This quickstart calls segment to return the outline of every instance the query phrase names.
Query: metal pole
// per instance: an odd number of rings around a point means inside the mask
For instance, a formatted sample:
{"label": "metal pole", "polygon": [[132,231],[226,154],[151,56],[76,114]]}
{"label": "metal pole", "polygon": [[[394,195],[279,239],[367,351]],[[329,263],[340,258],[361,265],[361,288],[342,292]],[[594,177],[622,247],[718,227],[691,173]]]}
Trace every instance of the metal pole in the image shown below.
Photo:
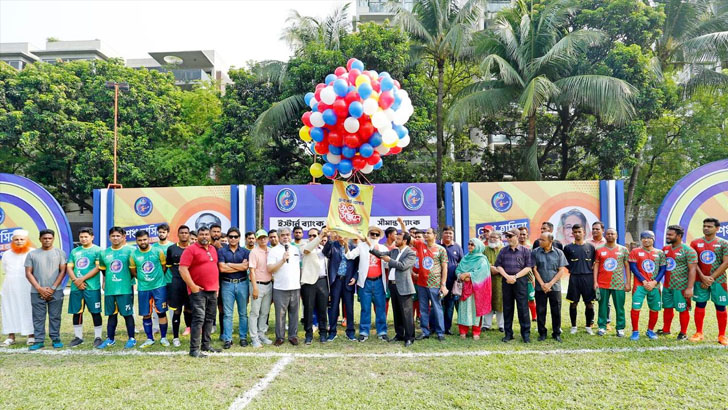
{"label": "metal pole", "polygon": [[114,185],[117,186],[117,143],[118,145],[117,138],[117,129],[118,123],[117,125],[118,109],[118,102],[119,84],[115,82],[114,87],[115,92],[114,97],[114,165]]}

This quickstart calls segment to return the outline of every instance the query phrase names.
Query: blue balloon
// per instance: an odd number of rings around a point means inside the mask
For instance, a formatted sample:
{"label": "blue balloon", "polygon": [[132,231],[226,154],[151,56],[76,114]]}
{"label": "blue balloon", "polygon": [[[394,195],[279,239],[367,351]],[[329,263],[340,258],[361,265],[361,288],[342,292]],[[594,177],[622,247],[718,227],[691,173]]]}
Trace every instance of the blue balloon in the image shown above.
{"label": "blue balloon", "polygon": [[369,144],[373,147],[377,147],[382,144],[383,140],[381,134],[378,132],[374,132],[370,138],[369,140]]}
{"label": "blue balloon", "polygon": [[391,78],[391,76],[388,72],[384,71],[382,72],[380,72],[378,76],[380,78],[387,77]]}
{"label": "blue balloon", "polygon": [[350,159],[342,159],[338,165],[338,167],[339,171],[343,174],[345,174],[349,172],[353,169],[353,165]]}
{"label": "blue balloon", "polygon": [[307,92],[304,97],[304,101],[307,106],[311,106],[310,105],[311,100],[315,97],[315,94],[311,92]]}
{"label": "blue balloon", "polygon": [[329,125],[335,125],[337,122],[337,117],[335,113],[332,109],[326,109],[322,114],[323,119],[326,124]]}
{"label": "blue balloon", "polygon": [[336,175],[337,167],[335,164],[329,163],[328,162],[322,165],[323,173],[325,176],[330,178],[335,176]]}
{"label": "blue balloon", "polygon": [[329,154],[325,154],[321,155],[321,158],[326,162],[330,162],[327,157],[328,157]]}
{"label": "blue balloon", "polygon": [[329,144],[329,153],[333,154],[334,155],[340,155],[341,153],[341,147],[338,147],[331,144]]}
{"label": "blue balloon", "polygon": [[335,93],[340,97],[345,97],[348,92],[348,82],[342,79],[337,79],[334,81],[333,88]]}
{"label": "blue balloon", "polygon": [[404,138],[408,133],[408,129],[405,127],[401,125],[394,125],[393,128],[394,130],[397,134],[400,139]]}
{"label": "blue balloon", "polygon": [[362,116],[363,112],[363,105],[358,101],[354,101],[350,103],[349,108],[349,112],[350,116],[355,118],[359,118]]}
{"label": "blue balloon", "polygon": [[351,67],[352,71],[353,69],[357,69],[360,71],[364,71],[364,64],[358,59],[353,62],[352,61]]}
{"label": "blue balloon", "polygon": [[394,101],[391,107],[390,108],[395,111],[399,108],[402,102],[402,100],[398,93],[394,93]]}
{"label": "blue balloon", "polygon": [[318,142],[322,141],[324,137],[324,133],[322,129],[323,128],[313,127],[315,128],[311,128],[310,133],[311,137],[314,141]]}
{"label": "blue balloon", "polygon": [[309,149],[311,153],[315,153],[315,144],[314,142],[310,142],[309,145]]}
{"label": "blue balloon", "polygon": [[314,106],[311,107],[313,112],[318,112],[318,102],[312,105]]}
{"label": "blue balloon", "polygon": [[356,151],[358,151],[354,148],[348,147],[349,146],[344,146],[343,148],[342,146],[342,151],[341,155],[345,158],[352,158],[356,155]]}
{"label": "blue balloon", "polygon": [[371,144],[365,143],[359,147],[359,152],[361,156],[365,158],[369,158],[373,153],[374,149]]}
{"label": "blue balloon", "polygon": [[387,76],[388,77],[382,77],[380,81],[380,89],[383,91],[387,91],[392,90],[393,86],[394,88],[394,83],[392,79],[391,78]]}
{"label": "blue balloon", "polygon": [[381,168],[383,164],[383,162],[381,158],[380,159],[373,167],[374,170],[377,170]]}
{"label": "blue balloon", "polygon": [[354,91],[356,90],[356,86],[352,85],[349,85],[348,88],[348,92]]}
{"label": "blue balloon", "polygon": [[362,100],[366,100],[372,94],[373,90],[370,84],[368,83],[362,83],[358,88],[358,93]]}
{"label": "blue balloon", "polygon": [[333,82],[337,79],[336,75],[332,73],[333,74],[328,74],[325,78],[325,84],[328,85],[332,82]]}

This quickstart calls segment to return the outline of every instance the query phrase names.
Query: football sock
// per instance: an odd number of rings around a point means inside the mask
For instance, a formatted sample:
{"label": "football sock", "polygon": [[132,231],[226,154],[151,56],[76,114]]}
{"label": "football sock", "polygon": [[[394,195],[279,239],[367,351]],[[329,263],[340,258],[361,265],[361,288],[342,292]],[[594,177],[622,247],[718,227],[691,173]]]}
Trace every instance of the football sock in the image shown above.
{"label": "football sock", "polygon": [[[174,311],[172,319],[173,337],[175,338],[179,338],[180,321],[181,317],[181,311],[182,310],[178,309]],[[161,325],[160,327],[160,332],[161,330]]]}
{"label": "football sock", "polygon": [[152,319],[150,318],[143,318],[143,327],[148,339],[150,340],[154,340],[152,323]]}
{"label": "football sock", "polygon": [[648,330],[649,330],[653,331],[658,320],[659,314],[659,312],[650,310],[649,313]]}
{"label": "football sock", "polygon": [[128,337],[129,339],[133,339],[135,334],[135,326],[134,322],[133,315],[127,315],[129,316],[124,316],[127,332]]}
{"label": "football sock", "polygon": [[[724,306],[716,306],[716,314],[718,325],[718,336],[725,336],[726,330],[726,325],[728,317],[728,313]],[[721,310],[717,310],[720,308]]]}
{"label": "football sock", "polygon": [[704,305],[702,306],[697,306],[695,310],[694,319],[697,333],[703,333],[703,325],[705,314],[705,307]]}
{"label": "football sock", "polygon": [[107,322],[107,338],[111,340],[115,340],[115,333],[118,321],[118,316],[119,315],[116,314],[109,316]]}
{"label": "football sock", "polygon": [[671,324],[674,316],[674,309],[672,308],[666,308],[664,309],[663,318],[663,329],[662,329],[664,333],[669,333],[671,328]]}
{"label": "football sock", "polygon": [[639,329],[639,321],[640,311],[632,308],[631,313],[631,319],[633,331],[638,331]]}
{"label": "football sock", "polygon": [[689,326],[690,315],[688,310],[679,313],[680,326],[681,328],[680,333],[687,334],[688,324]]}

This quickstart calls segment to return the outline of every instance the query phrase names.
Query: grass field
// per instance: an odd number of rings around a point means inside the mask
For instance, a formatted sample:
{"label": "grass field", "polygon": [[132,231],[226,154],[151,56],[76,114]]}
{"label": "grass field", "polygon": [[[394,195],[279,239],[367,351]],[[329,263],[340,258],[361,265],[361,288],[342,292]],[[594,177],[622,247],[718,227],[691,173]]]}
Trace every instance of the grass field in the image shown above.
{"label": "grass field", "polygon": [[[389,344],[371,338],[365,343],[348,342],[342,335],[332,343],[257,349],[235,346],[221,355],[196,360],[186,356],[189,338],[183,336],[181,348],[154,346],[148,351],[125,352],[119,344],[102,352],[91,349],[92,332],[90,317],[86,317],[86,344],[73,349],[54,350],[47,347],[41,352],[29,353],[23,344],[0,350],[0,378],[4,381],[0,393],[0,408],[20,409],[29,407],[56,408],[241,408],[245,403],[251,408],[551,408],[728,408],[728,349],[718,346],[714,307],[709,305],[706,316],[706,341],[701,344],[675,341],[677,318],[673,321],[673,336],[650,341],[643,337],[637,342],[615,337],[613,331],[606,337],[588,336],[583,329],[584,314],[580,314],[580,329],[577,335],[568,335],[568,309],[563,304],[564,343],[536,342],[535,322],[532,329],[534,342],[529,345],[516,341],[506,344],[500,341],[502,334],[496,331],[484,333],[480,341],[449,336],[445,342],[430,340],[417,342],[407,350],[400,344]],[[63,315],[62,340],[67,344],[73,336],[70,315]],[[120,343],[127,340],[122,326],[118,326],[117,337]],[[643,310],[641,329],[646,329],[647,309]]]}

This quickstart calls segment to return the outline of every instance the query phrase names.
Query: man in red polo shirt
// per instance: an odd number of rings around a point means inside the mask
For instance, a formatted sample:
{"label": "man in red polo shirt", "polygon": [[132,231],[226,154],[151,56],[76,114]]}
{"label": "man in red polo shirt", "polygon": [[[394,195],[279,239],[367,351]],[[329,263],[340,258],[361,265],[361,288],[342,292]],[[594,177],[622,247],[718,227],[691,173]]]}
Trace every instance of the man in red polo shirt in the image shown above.
{"label": "man in red polo shirt", "polygon": [[[197,230],[197,242],[187,247],[182,254],[179,264],[179,271],[182,278],[187,285],[192,313],[192,321],[190,339],[190,357],[207,357],[199,350],[216,353],[222,351],[211,346],[211,334],[217,303],[217,294],[219,289],[218,272],[218,262],[217,251],[211,243],[210,229],[205,226]],[[200,344],[202,338],[202,345],[200,350]]]}

